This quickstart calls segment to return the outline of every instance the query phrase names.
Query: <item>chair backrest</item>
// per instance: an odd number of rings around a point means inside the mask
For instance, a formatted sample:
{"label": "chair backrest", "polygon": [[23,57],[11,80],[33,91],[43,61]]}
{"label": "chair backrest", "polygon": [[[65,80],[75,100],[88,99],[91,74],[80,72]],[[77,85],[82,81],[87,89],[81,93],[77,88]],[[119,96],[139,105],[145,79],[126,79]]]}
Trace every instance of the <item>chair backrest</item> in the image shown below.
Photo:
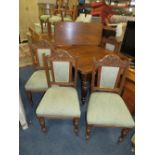
{"label": "chair backrest", "polygon": [[118,45],[119,45],[115,37],[112,36],[112,37],[105,38],[104,36],[102,39],[102,46],[107,50],[113,52],[118,52]]}
{"label": "chair backrest", "polygon": [[38,7],[39,11],[38,9],[39,14],[39,18],[41,15],[50,15],[53,9],[54,5],[51,3],[47,3],[49,2],[45,3],[38,3]]}
{"label": "chair backrest", "polygon": [[56,0],[56,8],[65,8],[63,7],[68,8],[69,2],[69,0]]}
{"label": "chair backrest", "polygon": [[74,10],[63,9],[61,13],[62,13],[62,21],[64,21],[64,17],[69,16],[70,16],[73,21],[74,19]]}
{"label": "chair backrest", "polygon": [[48,41],[43,40],[41,41],[30,45],[30,49],[33,63],[33,65],[35,69],[44,69],[43,58],[43,54],[48,55],[53,55],[51,54],[55,51],[55,47],[47,42]]}
{"label": "chair backrest", "polygon": [[[48,85],[48,87],[51,87],[52,85],[67,86],[71,86],[76,87],[77,77],[77,60],[73,58],[73,57],[68,54],[68,52],[62,49],[58,49],[50,56],[45,56],[44,54],[44,62],[46,74]],[[51,78],[49,77],[52,77],[52,81],[50,80]],[[73,67],[74,65],[74,69]]]}
{"label": "chair backrest", "polygon": [[92,76],[91,90],[94,91],[100,91],[115,92],[119,94],[121,94],[124,84],[126,76],[126,74],[128,70],[129,62],[127,59],[121,60],[120,57],[114,54],[107,54],[103,59],[96,61],[94,59],[94,64]]}

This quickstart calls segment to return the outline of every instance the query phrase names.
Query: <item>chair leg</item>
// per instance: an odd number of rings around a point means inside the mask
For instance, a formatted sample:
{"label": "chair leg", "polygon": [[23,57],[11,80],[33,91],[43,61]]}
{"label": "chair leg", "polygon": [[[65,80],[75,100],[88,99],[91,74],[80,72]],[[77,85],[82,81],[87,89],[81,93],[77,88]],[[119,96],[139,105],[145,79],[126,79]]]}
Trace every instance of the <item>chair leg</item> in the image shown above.
{"label": "chair leg", "polygon": [[47,130],[45,126],[45,121],[44,117],[37,117],[39,121],[41,128],[41,129],[45,134],[47,131]]}
{"label": "chair leg", "polygon": [[26,92],[32,106],[33,101],[32,96],[32,95],[31,91],[28,91]]}
{"label": "chair leg", "polygon": [[48,37],[51,38],[51,24],[48,20],[47,25],[47,29]]}
{"label": "chair leg", "polygon": [[130,130],[129,128],[124,128],[121,130],[121,134],[118,140],[118,143],[122,143],[125,137],[126,137]]}
{"label": "chair leg", "polygon": [[86,127],[86,140],[88,141],[90,137],[91,130],[91,126],[87,124]]}
{"label": "chair leg", "polygon": [[79,125],[80,119],[78,118],[73,118],[74,131],[76,135],[78,135],[79,129]]}
{"label": "chair leg", "polygon": [[43,21],[40,20],[41,27],[41,31],[43,34]]}

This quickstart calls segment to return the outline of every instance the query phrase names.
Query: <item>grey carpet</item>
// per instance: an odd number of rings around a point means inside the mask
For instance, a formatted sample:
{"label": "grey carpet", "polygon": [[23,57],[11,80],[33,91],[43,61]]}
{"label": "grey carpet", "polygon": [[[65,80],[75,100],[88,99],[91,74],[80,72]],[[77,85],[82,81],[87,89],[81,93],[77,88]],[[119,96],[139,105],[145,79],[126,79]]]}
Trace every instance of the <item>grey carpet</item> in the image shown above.
{"label": "grey carpet", "polygon": [[[35,110],[43,94],[39,93],[33,94],[33,98],[34,102],[33,107],[31,107],[25,92],[24,87],[25,83],[32,73],[33,71],[32,67],[26,67],[24,68],[20,68],[19,75],[19,79],[20,91],[24,106],[29,127],[27,130],[22,130],[20,127],[19,134],[19,154],[22,155],[131,155],[135,154],[131,150],[131,144],[130,139],[134,132],[132,129],[122,144],[117,144],[117,140],[120,134],[120,129],[114,128],[93,128],[91,134],[90,140],[86,143],[85,136],[85,117],[86,105],[81,106],[82,116],[81,114],[80,129],[79,136],[76,136],[73,131],[73,126],[71,120],[46,120],[46,125],[48,129],[48,133],[46,134],[42,133],[38,122],[35,115]],[[78,84],[78,88],[79,96],[81,90],[80,81],[80,77],[79,77]]]}

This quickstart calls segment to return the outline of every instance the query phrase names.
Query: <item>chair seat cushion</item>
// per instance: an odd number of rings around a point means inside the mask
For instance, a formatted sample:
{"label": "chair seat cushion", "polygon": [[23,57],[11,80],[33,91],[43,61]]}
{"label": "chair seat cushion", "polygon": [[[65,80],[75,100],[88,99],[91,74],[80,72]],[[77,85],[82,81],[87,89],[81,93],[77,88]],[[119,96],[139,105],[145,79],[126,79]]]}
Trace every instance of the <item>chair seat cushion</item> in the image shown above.
{"label": "chair seat cushion", "polygon": [[62,116],[71,117],[80,117],[80,108],[79,101],[76,89],[71,87],[64,87],[54,86],[50,88],[46,91],[46,92],[41,101],[36,111],[37,116],[52,117],[64,117]]}
{"label": "chair seat cushion", "polygon": [[100,92],[94,92],[96,93],[92,93],[89,102],[87,116],[87,120],[88,124],[91,124],[103,126],[107,126],[112,127],[110,126],[121,127],[125,127],[130,128],[134,127],[134,121],[123,100],[120,96],[120,95],[114,93]]}
{"label": "chair seat cushion", "polygon": [[131,139],[132,144],[136,145],[135,144],[135,134],[134,134]]}
{"label": "chair seat cushion", "polygon": [[60,22],[62,20],[61,16],[57,15],[58,16],[54,15],[53,16],[49,18],[49,22],[52,23]]}
{"label": "chair seat cushion", "polygon": [[62,19],[66,22],[70,22],[73,21],[71,17],[69,16],[67,16]]}
{"label": "chair seat cushion", "polygon": [[46,90],[48,87],[46,76],[45,71],[43,70],[38,70],[34,72],[29,79],[26,84],[25,87],[26,90],[30,90],[31,91],[36,90],[40,91],[38,90],[44,90],[42,89]]}
{"label": "chair seat cushion", "polygon": [[50,16],[51,15],[41,15],[40,18],[40,20],[45,22]]}

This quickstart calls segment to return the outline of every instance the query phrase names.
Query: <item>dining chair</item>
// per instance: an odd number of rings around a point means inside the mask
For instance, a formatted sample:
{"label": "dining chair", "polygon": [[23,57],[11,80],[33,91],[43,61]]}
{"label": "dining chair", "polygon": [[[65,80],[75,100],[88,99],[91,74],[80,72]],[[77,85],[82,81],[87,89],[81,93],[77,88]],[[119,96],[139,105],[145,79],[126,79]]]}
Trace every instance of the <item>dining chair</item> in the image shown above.
{"label": "dining chair", "polygon": [[[67,51],[61,49],[57,49],[51,56],[44,56],[44,62],[48,87],[48,88],[37,108],[36,113],[38,119],[40,123],[41,128],[43,132],[46,132],[47,130],[45,126],[45,118],[54,119],[69,119],[73,120],[74,130],[75,133],[78,134],[79,127],[80,113],[80,107],[78,95],[76,88],[77,78],[77,60],[76,60],[67,53]],[[52,77],[52,81],[50,77]]]}
{"label": "dining chair", "polygon": [[74,21],[74,10],[72,9],[66,9],[62,10],[62,21],[65,22],[70,22]]}
{"label": "dining chair", "polygon": [[52,5],[48,3],[43,5],[45,6],[42,8],[42,13],[39,17],[41,28],[42,34],[45,28],[46,29],[48,21],[48,18],[51,16],[53,8],[53,5]]}
{"label": "dining chair", "polygon": [[43,54],[50,55],[55,51],[54,46],[53,46],[46,41],[43,41],[42,39],[42,41],[31,44],[30,45],[30,49],[33,65],[34,71],[28,80],[25,85],[25,89],[27,93],[29,100],[33,103],[32,97],[32,93],[35,92],[44,92],[46,91],[48,87],[46,79],[46,77],[43,64],[43,60],[42,56]]}
{"label": "dining chair", "polygon": [[89,100],[86,117],[86,140],[88,140],[90,136],[91,128],[94,127],[118,127],[122,128],[121,135],[119,138],[118,142],[122,142],[125,136],[126,136],[130,129],[134,127],[134,121],[126,105],[121,96],[124,85],[127,72],[129,64],[129,60],[121,60],[117,55],[111,54],[109,54],[100,60],[96,61],[94,59],[94,64],[93,69],[91,85],[91,94]]}

